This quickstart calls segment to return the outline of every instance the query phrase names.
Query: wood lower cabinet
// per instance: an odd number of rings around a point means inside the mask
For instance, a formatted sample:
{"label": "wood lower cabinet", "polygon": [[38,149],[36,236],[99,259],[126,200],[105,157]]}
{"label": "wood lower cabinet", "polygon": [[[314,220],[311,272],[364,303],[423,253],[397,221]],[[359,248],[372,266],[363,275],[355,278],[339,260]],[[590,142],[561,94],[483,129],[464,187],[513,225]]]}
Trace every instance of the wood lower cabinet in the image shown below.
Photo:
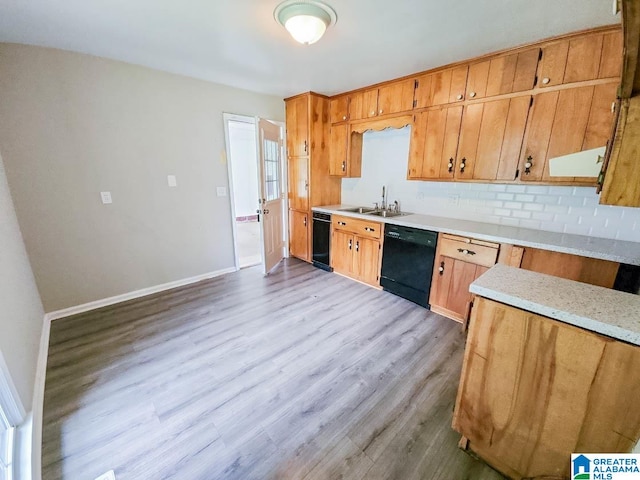
{"label": "wood lower cabinet", "polygon": [[290,236],[289,251],[290,255],[306,261],[311,261],[310,254],[310,214],[306,211],[289,210],[289,229]]}
{"label": "wood lower cabinet", "polygon": [[439,234],[434,269],[431,286],[429,302],[433,311],[447,317],[463,323],[468,321],[473,295],[469,292],[469,285],[477,278],[488,270],[497,261],[499,249],[498,244],[445,234]]}
{"label": "wood lower cabinet", "polygon": [[630,452],[640,436],[640,413],[635,406],[640,395],[640,348],[538,315],[483,298],[476,298],[465,351],[464,360],[453,420],[453,428],[468,440],[468,447],[493,467],[514,479],[569,478],[570,456],[571,452]]}
{"label": "wood lower cabinet", "polygon": [[373,286],[379,286],[379,278],[381,263],[381,241],[382,224],[333,215],[332,223],[331,265],[335,272],[355,279]]}

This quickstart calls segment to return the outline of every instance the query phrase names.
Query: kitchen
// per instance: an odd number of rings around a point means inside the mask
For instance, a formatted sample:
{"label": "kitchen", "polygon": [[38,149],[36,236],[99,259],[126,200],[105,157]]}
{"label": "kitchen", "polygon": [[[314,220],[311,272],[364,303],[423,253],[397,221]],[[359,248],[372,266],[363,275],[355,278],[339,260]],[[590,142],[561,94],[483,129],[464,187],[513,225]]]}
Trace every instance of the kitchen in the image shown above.
{"label": "kitchen", "polygon": [[[633,194],[620,194],[620,166],[630,164],[621,160],[620,150],[633,143],[623,129],[634,124],[626,103],[614,99],[622,57],[622,34],[614,27],[573,34],[424,73],[330,98],[314,94],[286,99],[289,158],[291,254],[305,260],[325,258],[323,268],[404,297],[461,323],[469,335],[453,426],[462,435],[461,448],[469,449],[510,478],[568,475],[568,454],[572,452],[627,452],[638,446],[640,419],[628,417],[629,401],[640,393],[639,364],[638,282],[640,209],[600,204],[596,186],[605,204],[639,206]],[[385,262],[399,272],[414,264],[419,274],[398,287],[385,282]],[[572,344],[600,350],[600,361],[586,354],[572,374],[566,348]],[[438,232],[438,238],[414,240],[411,249],[385,248],[387,241],[415,237],[422,232]],[[331,229],[322,228],[323,242],[311,232],[310,216],[331,220]],[[486,394],[487,384],[501,392],[514,392],[513,403],[500,406],[499,396]],[[569,428],[559,441],[544,424],[552,418]],[[609,390],[621,391],[627,381],[633,394],[612,397],[606,407],[599,401]],[[592,390],[563,386],[571,375],[579,376]],[[544,371],[540,380],[528,364],[527,358],[538,358]],[[611,132],[621,104],[624,110],[613,141]],[[548,392],[539,402],[527,400],[538,388]],[[304,109],[308,100],[310,138],[306,137]],[[494,424],[489,419],[506,416],[518,419]],[[509,445],[518,445],[527,455],[510,452]],[[426,101],[421,100],[420,85],[427,84]],[[632,51],[628,30],[625,37],[627,55]],[[603,372],[616,379],[602,384]],[[580,408],[571,400],[589,398]],[[535,432],[535,440],[526,440],[526,432]],[[629,425],[622,434],[614,425]],[[494,433],[500,431],[500,442],[492,441]],[[623,78],[629,78],[627,57]],[[530,339],[529,331],[543,332]],[[475,366],[479,357],[486,366]],[[487,93],[493,83],[501,86]]]}

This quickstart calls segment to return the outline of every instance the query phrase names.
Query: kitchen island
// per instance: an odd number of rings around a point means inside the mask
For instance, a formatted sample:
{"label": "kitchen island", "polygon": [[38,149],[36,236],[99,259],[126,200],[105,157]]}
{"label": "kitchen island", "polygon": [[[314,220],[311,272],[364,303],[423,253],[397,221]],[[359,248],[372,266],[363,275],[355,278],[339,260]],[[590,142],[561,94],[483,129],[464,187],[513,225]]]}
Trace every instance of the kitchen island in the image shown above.
{"label": "kitchen island", "polygon": [[640,397],[640,296],[497,264],[471,284],[470,291],[478,297],[474,303],[452,427],[463,435],[462,446],[469,448],[495,468],[512,478],[569,478],[570,454],[574,452],[631,452],[640,437],[640,411],[636,408]]}

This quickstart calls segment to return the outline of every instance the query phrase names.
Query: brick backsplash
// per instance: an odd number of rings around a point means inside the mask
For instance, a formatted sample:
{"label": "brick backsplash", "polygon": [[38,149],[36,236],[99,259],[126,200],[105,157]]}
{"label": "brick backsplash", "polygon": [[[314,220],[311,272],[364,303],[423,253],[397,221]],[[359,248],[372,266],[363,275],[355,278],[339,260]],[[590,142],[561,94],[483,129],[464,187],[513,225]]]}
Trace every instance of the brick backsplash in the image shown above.
{"label": "brick backsplash", "polygon": [[408,156],[410,127],[397,130],[386,130],[382,132],[368,132],[364,135],[362,173],[360,178],[342,180],[342,202],[346,204],[367,205],[381,201],[381,189],[384,184],[387,188],[389,201],[399,200],[402,210],[418,213],[458,218],[498,224],[640,242],[640,208],[630,208],[598,205],[598,196],[592,187],[543,186],[535,185],[508,185],[469,183],[410,181],[406,180],[406,160]]}

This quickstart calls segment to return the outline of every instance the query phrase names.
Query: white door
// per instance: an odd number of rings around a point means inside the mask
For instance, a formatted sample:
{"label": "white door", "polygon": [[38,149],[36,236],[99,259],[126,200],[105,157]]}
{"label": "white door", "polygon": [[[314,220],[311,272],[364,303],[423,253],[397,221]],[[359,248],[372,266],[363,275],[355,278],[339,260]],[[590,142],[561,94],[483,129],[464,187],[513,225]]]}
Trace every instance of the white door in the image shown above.
{"label": "white door", "polygon": [[281,127],[267,120],[259,119],[258,123],[259,151],[259,175],[260,205],[259,216],[261,223],[261,230],[263,249],[263,262],[265,274],[271,271],[284,257],[285,237],[283,204],[284,206],[283,179],[283,140]]}

